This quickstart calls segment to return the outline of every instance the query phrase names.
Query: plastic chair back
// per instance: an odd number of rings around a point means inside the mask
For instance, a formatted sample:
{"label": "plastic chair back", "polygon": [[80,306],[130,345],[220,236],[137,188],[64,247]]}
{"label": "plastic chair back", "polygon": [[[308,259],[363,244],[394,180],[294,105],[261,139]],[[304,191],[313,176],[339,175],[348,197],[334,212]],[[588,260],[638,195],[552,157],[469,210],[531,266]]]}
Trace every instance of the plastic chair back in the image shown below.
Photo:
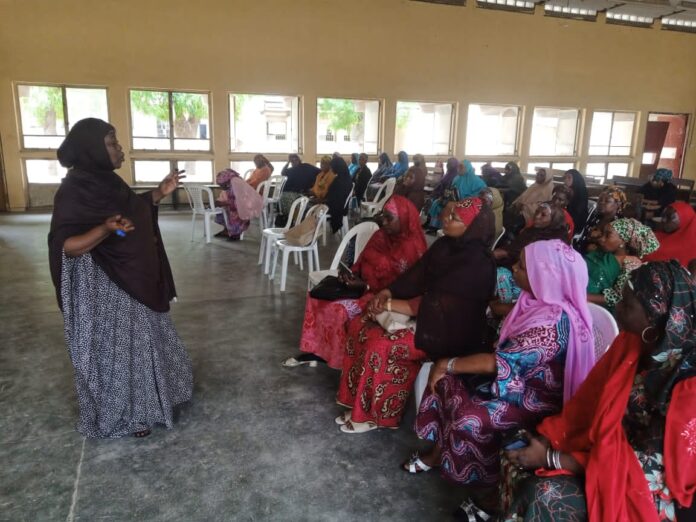
{"label": "plastic chair back", "polygon": [[269,192],[268,197],[277,200],[282,192],[286,183],[288,178],[286,176],[278,175],[274,175],[269,178]]}
{"label": "plastic chair back", "polygon": [[[193,212],[205,214],[206,210],[214,207],[214,197],[211,189],[202,185],[194,184],[184,184],[184,188],[188,196],[190,206]],[[203,197],[203,193],[207,194],[209,206],[206,207]]]}
{"label": "plastic chair back", "polygon": [[331,264],[330,270],[334,270],[338,269],[339,264],[350,241],[355,237],[355,251],[354,262],[357,261],[360,254],[371,237],[380,227],[374,222],[368,221],[359,224],[350,229],[344,236],[338,247]]}
{"label": "plastic chair back", "polygon": [[292,227],[297,225],[301,222],[307,205],[309,201],[309,198],[304,196],[294,200],[289,210],[287,222],[283,230],[288,230]]}
{"label": "plastic chair back", "polygon": [[243,175],[242,177],[244,180],[248,180],[251,175],[254,171],[254,169],[247,169]]}
{"label": "plastic chair back", "polygon": [[326,218],[328,214],[329,209],[327,205],[323,204],[313,206],[308,212],[307,217],[313,214],[317,216],[317,224],[314,231],[311,243],[306,248],[313,247],[317,242],[319,233],[323,229]]}
{"label": "plastic chair back", "polygon": [[595,355],[597,361],[607,350],[619,333],[619,328],[614,318],[608,310],[594,303],[587,303],[593,320],[593,333],[595,344]]}
{"label": "plastic chair back", "polygon": [[384,203],[393,193],[395,188],[396,180],[395,178],[389,178],[385,183],[385,191],[382,199],[383,199]]}
{"label": "plastic chair back", "polygon": [[506,232],[506,230],[504,226],[503,226],[501,230],[501,232],[494,242],[492,248],[494,251],[500,241],[504,236]]}

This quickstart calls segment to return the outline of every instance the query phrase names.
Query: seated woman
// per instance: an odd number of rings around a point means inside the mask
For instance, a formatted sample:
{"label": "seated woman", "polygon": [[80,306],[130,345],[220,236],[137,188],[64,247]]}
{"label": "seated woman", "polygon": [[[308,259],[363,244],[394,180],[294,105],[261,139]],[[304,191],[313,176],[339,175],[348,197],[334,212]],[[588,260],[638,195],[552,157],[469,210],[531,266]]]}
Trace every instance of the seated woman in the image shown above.
{"label": "seated woman", "polygon": [[624,191],[620,188],[616,186],[610,186],[603,190],[598,199],[596,211],[590,216],[584,228],[581,232],[580,238],[574,244],[575,248],[584,255],[598,248],[598,240],[602,236],[605,225],[610,222],[620,218],[625,217],[623,213],[627,203],[627,199]]}
{"label": "seated woman", "polygon": [[333,157],[326,155],[321,158],[320,165],[320,170],[315,179],[314,184],[310,190],[311,195],[314,203],[322,203],[326,198],[331,184],[337,175],[331,170],[331,164]]}
{"label": "seated woman", "polygon": [[398,180],[394,189],[394,193],[405,197],[411,201],[419,212],[423,207],[425,199],[425,190],[424,192],[426,171],[419,167],[414,166],[409,168],[403,176]]}
{"label": "seated woman", "polygon": [[562,404],[574,394],[595,362],[592,322],[584,290],[587,280],[587,272],[581,256],[568,245],[560,240],[534,242],[527,246],[515,267],[515,279],[522,292],[519,300],[504,322],[495,352],[451,358],[439,358],[431,369],[428,386],[416,420],[416,433],[420,438],[435,443],[430,451],[421,456],[417,453],[402,466],[410,473],[419,473],[438,466],[442,475],[456,483],[476,486],[478,501],[487,504],[486,498],[496,493],[500,467],[499,455],[503,433],[510,430],[533,427],[544,417],[560,411]]}
{"label": "seated woman", "polygon": [[359,164],[359,153],[355,152],[351,154],[351,162],[348,166],[349,173],[351,177],[352,178],[353,178],[360,167]]}
{"label": "seated woman", "polygon": [[389,178],[399,178],[406,172],[409,167],[409,159],[408,154],[404,151],[400,151],[397,156],[397,161],[382,175],[381,180],[383,181]]}
{"label": "seated woman", "polygon": [[[536,474],[518,478],[512,489],[513,501],[510,507],[504,502],[503,520],[589,521],[675,521],[695,521],[693,497],[696,480],[696,422],[693,417],[696,400],[696,293],[696,285],[676,261],[647,263],[632,273],[616,312],[621,331],[606,354],[598,362],[576,394],[565,404],[561,413],[544,420],[537,428],[541,436],[531,436],[527,448],[506,453],[515,469],[536,470]],[[691,506],[691,514],[680,511]]]}
{"label": "seated woman", "polygon": [[503,198],[499,190],[493,187],[485,187],[479,192],[478,196],[490,207],[494,214],[495,220],[495,238],[499,237],[502,231],[503,223],[503,209],[504,205]]}
{"label": "seated woman", "polygon": [[299,154],[289,154],[288,161],[282,170],[281,175],[285,176],[287,179],[280,197],[279,204],[279,212],[276,218],[276,226],[281,227],[286,224],[289,210],[294,200],[308,193],[315,181],[317,175],[320,169],[313,165],[302,162]]}
{"label": "seated woman", "polygon": [[643,197],[642,204],[644,221],[661,215],[664,208],[676,201],[677,189],[675,185],[671,183],[673,174],[671,170],[663,168],[659,168],[655,173],[649,182],[643,185],[638,191]]}
{"label": "seated woman", "polygon": [[459,171],[459,162],[456,158],[452,157],[447,160],[445,174],[432,191],[430,195],[430,205],[428,211],[428,216],[427,229],[431,226],[436,229],[440,229],[439,216],[446,204],[451,201],[458,201],[459,199],[456,189],[452,188],[452,183]]}
{"label": "seated woman", "polygon": [[498,188],[500,188],[504,193],[505,204],[508,205],[520,196],[527,188],[526,182],[520,171],[519,167],[516,163],[511,161],[505,165],[504,174],[502,177],[501,183]]}
{"label": "seated woman", "polygon": [[572,218],[575,228],[579,231],[585,227],[588,216],[588,203],[589,199],[585,179],[579,171],[575,169],[571,169],[565,172],[565,186],[570,189],[570,199],[567,208],[567,210]]}
{"label": "seated woman", "polygon": [[655,234],[660,244],[658,250],[646,257],[645,261],[657,261],[675,259],[686,268],[692,260],[696,258],[696,212],[687,202],[676,201],[664,210],[660,229]]}
{"label": "seated woman", "polygon": [[538,168],[535,183],[525,190],[510,206],[506,211],[505,222],[506,229],[512,234],[517,233],[525,224],[533,219],[535,211],[540,203],[551,200],[553,188],[553,177],[551,169]]}
{"label": "seated woman", "polygon": [[366,292],[361,299],[343,299],[335,301],[318,300],[307,295],[300,348],[303,354],[286,360],[283,365],[287,367],[294,367],[305,363],[315,367],[318,361],[326,362],[331,368],[341,369],[345,352],[348,322],[362,313],[367,302],[371,300],[374,294],[391,284],[397,277],[409,268],[422,256],[426,249],[425,237],[420,227],[419,214],[410,202],[401,196],[393,195],[386,203],[382,212],[380,230],[373,234],[356,262],[351,268],[353,279],[341,278],[345,284],[352,287],[364,288]]}
{"label": "seated woman", "polygon": [[352,189],[353,185],[346,162],[339,156],[332,159],[330,163],[331,172],[336,174],[328,189],[325,202],[329,208],[329,222],[334,235],[342,226],[344,217],[348,210],[346,203],[348,197]]}
{"label": "seated woman", "polygon": [[[487,304],[493,293],[495,268],[489,249],[494,229],[492,211],[478,198],[468,198],[452,205],[443,225],[444,236],[436,241],[421,259],[387,288],[379,292],[368,305],[368,313],[354,318],[348,328],[348,340],[337,401],[350,410],[336,419],[343,433],[360,433],[379,428],[397,428],[399,424],[422,360],[483,352],[487,350],[485,315]],[[415,336],[409,328],[389,333],[372,319],[385,310],[416,316]]]}
{"label": "seated woman", "polygon": [[[262,197],[252,188],[248,186],[237,172],[231,169],[225,169],[217,174],[216,182],[222,190],[215,205],[223,207],[227,216],[227,220],[220,214],[215,215],[215,222],[226,227],[215,237],[226,237],[232,241],[240,239],[241,235],[248,229],[250,222],[249,218],[260,215],[263,205]],[[240,216],[240,211],[245,217]]]}
{"label": "seated woman", "polygon": [[651,229],[632,218],[621,218],[606,225],[602,236],[599,240],[600,250],[591,252],[584,257],[588,267],[589,281],[587,289],[589,301],[613,310],[622,295],[624,286],[631,272],[642,265],[642,258],[658,249],[659,243]]}
{"label": "seated woman", "polygon": [[[486,187],[485,182],[475,174],[475,170],[470,161],[465,159],[459,164],[457,175],[453,177],[450,186],[450,190],[456,189],[456,200],[477,196],[482,189]],[[436,202],[434,201],[429,211],[430,217],[430,229],[440,229],[440,214],[448,201],[441,199]]]}
{"label": "seated woman", "polygon": [[571,215],[567,209],[572,196],[572,192],[566,185],[556,185],[553,190],[551,202],[556,206],[562,209],[564,213],[566,223],[568,227],[568,231],[569,241],[572,241],[575,229],[575,224]]}
{"label": "seated woman", "polygon": [[266,157],[261,154],[257,154],[253,160],[256,167],[246,182],[255,189],[264,181],[269,179],[274,169],[274,167]]}
{"label": "seated woman", "polygon": [[354,194],[359,206],[360,202],[362,202],[366,191],[373,175],[370,169],[367,165],[368,159],[368,155],[365,153],[361,153],[358,159],[359,163],[359,167],[354,176]]}

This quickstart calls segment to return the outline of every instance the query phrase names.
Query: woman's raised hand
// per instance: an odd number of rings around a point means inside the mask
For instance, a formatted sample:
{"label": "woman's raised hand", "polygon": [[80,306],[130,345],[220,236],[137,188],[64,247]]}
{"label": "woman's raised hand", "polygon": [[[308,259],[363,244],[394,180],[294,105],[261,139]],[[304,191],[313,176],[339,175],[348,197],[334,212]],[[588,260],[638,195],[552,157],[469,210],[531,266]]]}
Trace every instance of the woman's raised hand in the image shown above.
{"label": "woman's raised hand", "polygon": [[176,169],[171,172],[161,181],[159,185],[159,189],[163,197],[168,195],[172,193],[178,186],[181,180],[186,177],[183,170],[181,171]]}

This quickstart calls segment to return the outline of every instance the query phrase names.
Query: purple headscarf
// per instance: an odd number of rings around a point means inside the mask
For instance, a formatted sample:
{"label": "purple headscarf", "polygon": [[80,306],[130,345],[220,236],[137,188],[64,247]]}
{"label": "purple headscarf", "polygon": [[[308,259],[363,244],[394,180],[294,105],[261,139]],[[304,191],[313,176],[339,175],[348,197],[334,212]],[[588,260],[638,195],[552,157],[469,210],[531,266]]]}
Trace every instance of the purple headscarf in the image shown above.
{"label": "purple headscarf", "polygon": [[558,239],[531,243],[525,247],[526,269],[533,295],[523,290],[519,299],[505,320],[500,333],[500,343],[535,327],[555,325],[559,320],[563,311],[568,315],[570,330],[564,372],[564,402],[571,398],[594,365],[595,361],[594,340],[592,330],[592,320],[587,303],[587,295],[588,273],[585,261],[573,248]]}

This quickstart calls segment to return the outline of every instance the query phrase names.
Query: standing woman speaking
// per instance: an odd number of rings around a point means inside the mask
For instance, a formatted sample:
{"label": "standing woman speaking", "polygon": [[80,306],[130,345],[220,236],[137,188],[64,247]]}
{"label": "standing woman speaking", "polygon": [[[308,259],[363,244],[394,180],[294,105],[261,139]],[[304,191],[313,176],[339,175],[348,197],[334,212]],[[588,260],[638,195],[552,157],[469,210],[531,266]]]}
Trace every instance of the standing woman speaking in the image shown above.
{"label": "standing woman speaking", "polygon": [[114,171],[122,165],[124,156],[113,126],[101,120],[90,118],[79,121],[71,130],[57,152],[60,163],[69,169],[55,197],[51,226],[48,238],[50,270],[63,316],[66,341],[73,366],[79,410],[78,431],[85,436],[98,438],[148,435],[155,424],[173,425],[173,407],[190,399],[192,394],[192,371],[190,359],[174,328],[169,313],[169,303],[176,295],[172,274],[157,223],[158,202],[174,191],[182,175],[177,170],[166,176],[157,189],[137,196]]}

